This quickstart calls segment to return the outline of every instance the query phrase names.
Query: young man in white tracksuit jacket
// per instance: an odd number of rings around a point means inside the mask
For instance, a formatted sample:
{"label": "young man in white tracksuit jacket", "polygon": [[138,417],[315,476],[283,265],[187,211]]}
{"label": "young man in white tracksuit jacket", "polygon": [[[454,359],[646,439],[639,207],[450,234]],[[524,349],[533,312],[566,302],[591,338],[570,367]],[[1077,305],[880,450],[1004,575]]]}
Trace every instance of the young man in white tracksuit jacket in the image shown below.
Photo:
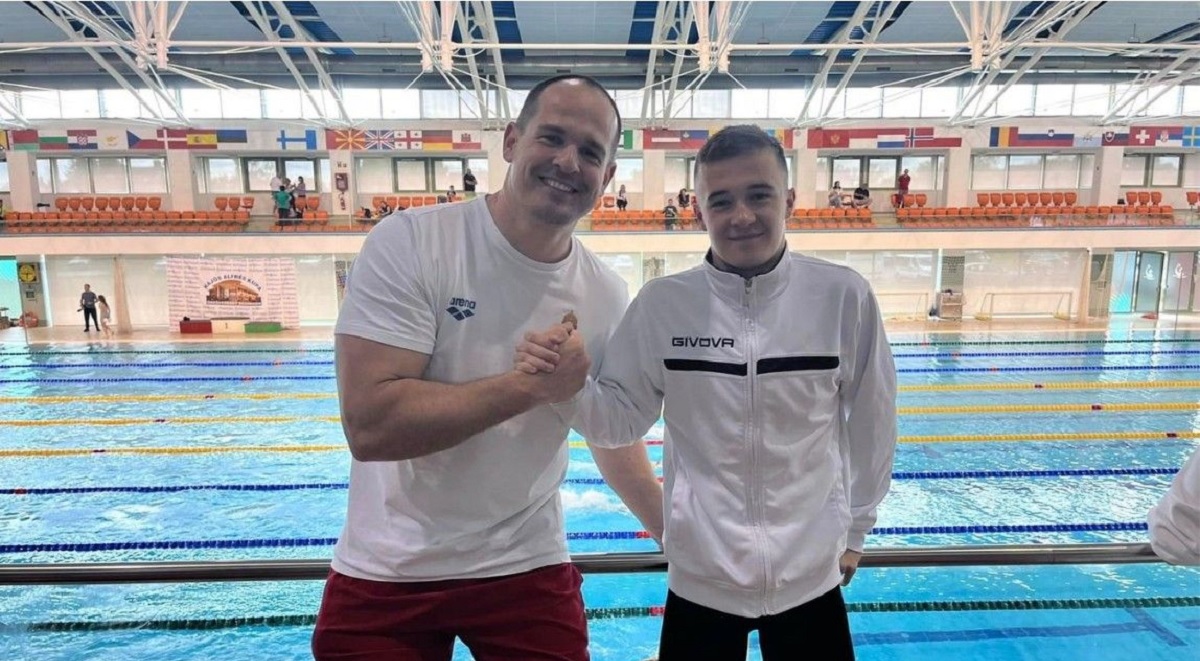
{"label": "young man in white tracksuit jacket", "polygon": [[[781,145],[756,126],[733,126],[714,135],[697,156],[697,214],[713,244],[703,266],[646,283],[608,344],[596,381],[590,381],[574,404],[574,425],[595,447],[617,447],[641,439],[662,413],[664,420],[664,548],[669,564],[669,585],[660,650],[660,661],[745,659],[749,631],[758,630],[765,661],[853,659],[853,648],[839,584],[849,582],[890,481],[896,442],[895,369],[875,298],[866,280],[849,268],[787,252],[783,231],[794,202]],[[530,336],[517,350],[517,362],[525,371],[552,370],[569,329],[560,327]]]}

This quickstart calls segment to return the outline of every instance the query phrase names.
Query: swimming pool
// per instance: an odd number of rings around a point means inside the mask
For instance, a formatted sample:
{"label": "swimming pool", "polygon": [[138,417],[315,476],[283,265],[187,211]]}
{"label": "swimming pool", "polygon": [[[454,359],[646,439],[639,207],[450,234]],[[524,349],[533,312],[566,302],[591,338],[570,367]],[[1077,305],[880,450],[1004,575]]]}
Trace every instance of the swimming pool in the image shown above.
{"label": "swimming pool", "polygon": [[[0,348],[0,563],[327,557],[344,515],[348,460],[339,426],[329,343],[259,343],[247,344],[66,344]],[[901,382],[901,436],[892,490],[869,546],[1144,541],[1144,517],[1197,442],[1200,383],[1200,337],[1182,333],[1128,333],[1116,337],[1082,334],[892,335]],[[1179,659],[1200,653],[1200,573],[1162,565],[979,568],[863,569],[847,592],[861,659]],[[0,588],[0,648],[4,659],[308,659],[308,639],[322,584],[302,582]],[[584,592],[592,616],[593,658],[604,661],[647,658],[655,649],[666,577],[589,575]],[[574,436],[569,474],[562,491],[572,552],[653,550],[611,491],[602,484],[586,450]]]}

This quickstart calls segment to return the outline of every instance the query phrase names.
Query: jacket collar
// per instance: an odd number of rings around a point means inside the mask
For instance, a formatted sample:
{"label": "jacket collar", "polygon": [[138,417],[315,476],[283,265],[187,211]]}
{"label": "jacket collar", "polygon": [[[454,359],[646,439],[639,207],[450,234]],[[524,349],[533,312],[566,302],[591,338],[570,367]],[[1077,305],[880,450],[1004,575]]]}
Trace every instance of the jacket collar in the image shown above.
{"label": "jacket collar", "polygon": [[[791,255],[785,243],[784,252],[779,262],[772,270],[749,279],[751,301],[759,303],[767,301],[781,294],[787,285],[792,264]],[[713,263],[711,249],[705,254],[704,267],[711,288],[717,296],[734,305],[740,306],[746,303],[747,287],[747,280],[740,275],[719,270]]]}

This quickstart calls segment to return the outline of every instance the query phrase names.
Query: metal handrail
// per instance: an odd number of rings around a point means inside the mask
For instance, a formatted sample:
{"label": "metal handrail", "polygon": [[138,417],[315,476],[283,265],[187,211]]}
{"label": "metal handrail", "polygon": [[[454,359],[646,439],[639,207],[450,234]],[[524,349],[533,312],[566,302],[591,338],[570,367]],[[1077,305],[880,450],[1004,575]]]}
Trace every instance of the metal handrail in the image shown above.
{"label": "metal handrail", "polygon": [[[243,581],[284,580],[320,580],[326,577],[331,566],[328,559],[243,561],[38,564],[0,564],[0,585]],[[1146,542],[1133,544],[987,545],[871,549],[866,552],[860,563],[860,567],[914,567],[1152,563],[1161,561]],[[583,573],[632,573],[665,571],[667,564],[662,552],[594,553],[572,555],[572,560]]]}

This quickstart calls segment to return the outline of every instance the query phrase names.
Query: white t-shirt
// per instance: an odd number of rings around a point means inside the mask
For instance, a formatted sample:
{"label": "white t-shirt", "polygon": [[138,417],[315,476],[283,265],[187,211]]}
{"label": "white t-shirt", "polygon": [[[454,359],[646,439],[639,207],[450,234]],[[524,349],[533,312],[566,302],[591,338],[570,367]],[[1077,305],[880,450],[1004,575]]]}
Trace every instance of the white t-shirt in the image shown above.
{"label": "white t-shirt", "polygon": [[[526,331],[546,329],[573,309],[595,365],[599,365],[604,346],[628,304],[627,287],[620,277],[574,239],[569,258],[551,265],[531,260],[512,247],[495,226],[483,198],[463,204],[412,209],[394,214],[372,230],[352,268],[335,332],[431,355],[425,379],[446,383],[464,383],[510,371],[514,350]],[[509,420],[447,450],[411,460],[390,462],[352,462],[347,521],[335,550],[332,568],[351,577],[385,581],[416,581],[504,576],[568,561],[559,488],[568,466],[567,423],[573,413],[542,406]]]}

